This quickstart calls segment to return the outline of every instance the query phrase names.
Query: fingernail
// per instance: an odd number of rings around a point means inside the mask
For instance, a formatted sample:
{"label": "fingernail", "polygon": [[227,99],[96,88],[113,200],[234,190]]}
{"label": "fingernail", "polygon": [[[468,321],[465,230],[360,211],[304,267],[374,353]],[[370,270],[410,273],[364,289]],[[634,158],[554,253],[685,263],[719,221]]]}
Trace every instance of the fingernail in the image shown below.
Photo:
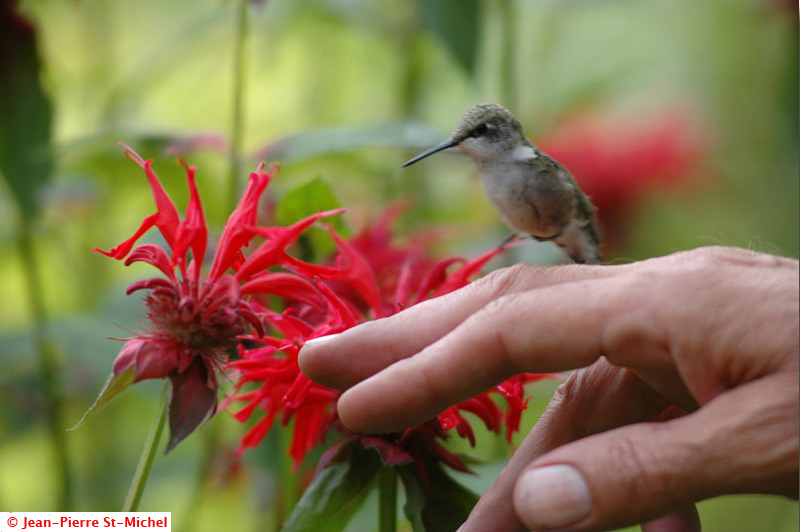
{"label": "fingernail", "polygon": [[327,342],[339,336],[340,332],[336,334],[332,334],[311,339],[307,340],[304,344],[304,346],[317,346]]}
{"label": "fingernail", "polygon": [[579,521],[589,515],[592,509],[591,494],[583,477],[574,467],[566,465],[552,465],[529,470],[521,476],[514,494],[515,507],[520,517],[526,524],[534,525],[538,528],[549,529],[560,527]]}

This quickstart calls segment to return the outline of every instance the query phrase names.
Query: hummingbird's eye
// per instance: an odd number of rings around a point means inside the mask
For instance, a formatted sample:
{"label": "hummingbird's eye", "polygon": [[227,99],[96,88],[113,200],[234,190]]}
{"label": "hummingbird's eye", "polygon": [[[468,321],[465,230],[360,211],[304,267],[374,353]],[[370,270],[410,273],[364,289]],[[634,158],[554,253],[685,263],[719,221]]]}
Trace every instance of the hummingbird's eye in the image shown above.
{"label": "hummingbird's eye", "polygon": [[488,130],[489,129],[487,124],[485,123],[480,123],[473,131],[473,136],[481,136],[485,134]]}

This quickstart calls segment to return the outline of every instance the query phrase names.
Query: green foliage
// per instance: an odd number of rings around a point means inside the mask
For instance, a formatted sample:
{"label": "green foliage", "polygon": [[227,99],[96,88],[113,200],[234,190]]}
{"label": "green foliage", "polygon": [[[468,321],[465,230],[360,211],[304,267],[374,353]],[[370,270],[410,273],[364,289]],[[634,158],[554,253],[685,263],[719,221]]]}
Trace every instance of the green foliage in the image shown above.
{"label": "green foliage", "polygon": [[126,370],[119,374],[110,376],[103,388],[94,402],[75,425],[67,430],[74,430],[80,427],[90,416],[128,388],[133,382],[136,372],[135,366],[131,366]]}
{"label": "green foliage", "polygon": [[327,465],[319,471],[311,485],[309,486],[282,528],[283,532],[297,532],[322,530],[336,532],[343,530],[349,520],[363,503],[382,464],[379,455],[374,449],[364,448],[355,441],[351,440],[341,445]]}
{"label": "green foliage", "polygon": [[50,140],[53,110],[49,99],[44,90],[40,79],[41,63],[34,30],[25,19],[14,11],[13,2],[4,2],[0,9],[0,117],[0,168],[14,195],[23,216],[32,220],[38,212],[42,186],[51,178],[53,166],[50,150]]}
{"label": "green foliage", "polygon": [[420,478],[413,464],[399,466],[398,470],[406,492],[406,501],[404,511],[415,532],[444,532],[455,531],[465,521],[478,499],[477,495],[449,476],[438,461],[428,459],[425,464],[426,478]]}
{"label": "green foliage", "polygon": [[464,2],[436,2],[421,0],[418,4],[422,22],[431,31],[439,37],[452,54],[455,59],[468,74],[472,75],[475,71],[480,41],[480,18],[481,2],[474,1]]}
{"label": "green foliage", "polygon": [[[336,209],[341,207],[331,187],[318,176],[305,183],[297,186],[288,192],[278,203],[275,213],[275,222],[280,225],[288,226],[301,219],[319,212]],[[333,253],[335,249],[335,244],[327,234],[320,231],[310,231],[303,234],[298,241],[301,248],[304,260],[321,260]],[[326,219],[324,223],[333,227],[339,234],[346,235],[347,231],[340,215]]]}

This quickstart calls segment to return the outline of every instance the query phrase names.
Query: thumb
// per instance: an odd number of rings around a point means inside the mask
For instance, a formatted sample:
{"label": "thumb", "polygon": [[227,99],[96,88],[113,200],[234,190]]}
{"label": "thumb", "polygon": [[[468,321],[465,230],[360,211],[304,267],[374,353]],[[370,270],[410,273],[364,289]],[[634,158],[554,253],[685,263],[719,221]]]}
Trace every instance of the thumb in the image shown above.
{"label": "thumb", "polygon": [[696,501],[720,494],[751,492],[797,496],[798,444],[798,394],[797,375],[772,375],[720,394],[696,412],[670,421],[635,424],[588,437],[560,447],[538,458],[518,480],[514,492],[514,507],[521,521],[534,530],[590,530],[619,528],[649,521],[686,508]]}

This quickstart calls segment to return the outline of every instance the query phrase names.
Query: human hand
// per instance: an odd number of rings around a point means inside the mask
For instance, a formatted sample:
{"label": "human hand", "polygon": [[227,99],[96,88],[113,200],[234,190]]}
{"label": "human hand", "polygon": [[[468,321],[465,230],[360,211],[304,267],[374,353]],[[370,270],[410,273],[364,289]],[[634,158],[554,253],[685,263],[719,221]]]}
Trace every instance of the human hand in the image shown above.
{"label": "human hand", "polygon": [[[498,271],[454,293],[414,306],[390,318],[369,322],[341,334],[307,343],[300,354],[301,367],[314,381],[346,390],[338,402],[339,418],[354,431],[379,433],[395,431],[431,418],[446,408],[521,372],[555,372],[579,368],[558,389],[546,411],[492,487],[482,497],[461,530],[514,530],[525,529],[596,530],[642,523],[645,530],[699,530],[695,501],[722,494],[752,492],[798,497],[798,403],[799,347],[798,261],[731,248],[704,248],[627,265],[536,267],[520,265]],[[670,420],[652,421],[667,408],[691,412]]]}

